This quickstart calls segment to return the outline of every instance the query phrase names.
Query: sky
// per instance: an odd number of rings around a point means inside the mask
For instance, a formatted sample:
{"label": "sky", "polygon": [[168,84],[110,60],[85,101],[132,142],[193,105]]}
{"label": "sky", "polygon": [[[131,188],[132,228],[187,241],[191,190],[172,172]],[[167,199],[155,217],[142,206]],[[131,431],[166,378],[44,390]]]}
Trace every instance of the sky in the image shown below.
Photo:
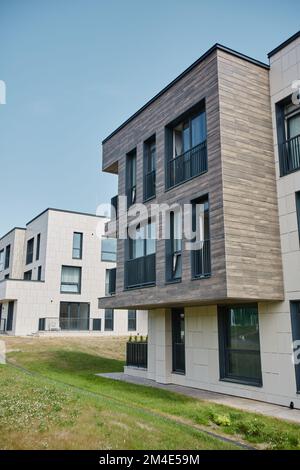
{"label": "sky", "polygon": [[6,83],[6,104],[0,105],[0,236],[15,226],[23,226],[33,217],[48,207],[95,213],[98,204],[109,201],[117,192],[117,176],[101,172],[101,141],[112,131],[214,44],[219,43],[267,63],[267,53],[286,39],[299,30],[298,0],[254,0],[250,1],[216,0],[108,0],[0,0],[0,79]]}

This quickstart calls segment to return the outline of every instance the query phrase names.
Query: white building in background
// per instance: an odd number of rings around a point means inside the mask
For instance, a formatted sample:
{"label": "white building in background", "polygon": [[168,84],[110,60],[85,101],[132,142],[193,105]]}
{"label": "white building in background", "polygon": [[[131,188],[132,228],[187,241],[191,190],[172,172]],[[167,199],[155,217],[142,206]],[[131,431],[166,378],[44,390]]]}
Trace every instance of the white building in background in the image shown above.
{"label": "white building in background", "polygon": [[113,292],[116,253],[115,240],[100,237],[104,232],[104,226],[108,219],[89,214],[53,209],[47,209],[26,224],[26,228],[14,228],[0,239],[0,332],[14,335],[27,335],[45,332],[53,334],[73,334],[83,333],[107,335],[147,335],[147,311],[98,309],[98,298]]}

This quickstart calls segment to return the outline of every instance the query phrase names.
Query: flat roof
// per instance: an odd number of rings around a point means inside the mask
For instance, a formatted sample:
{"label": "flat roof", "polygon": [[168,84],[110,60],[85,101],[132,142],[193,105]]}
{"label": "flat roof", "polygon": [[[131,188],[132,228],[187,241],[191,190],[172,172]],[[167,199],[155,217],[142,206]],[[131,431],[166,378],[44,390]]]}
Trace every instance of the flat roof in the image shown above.
{"label": "flat roof", "polygon": [[148,107],[168,90],[175,84],[185,76],[198,65],[217,49],[228,53],[232,55],[247,61],[264,68],[269,70],[269,65],[253,58],[222,45],[217,43],[209,49],[199,58],[186,69],[158,93],[144,105],[140,108],[110,134],[102,141],[102,145],[103,144],[116,134],[130,122]]}
{"label": "flat roof", "polygon": [[300,37],[300,30],[293,35],[283,42],[278,46],[274,49],[268,53],[268,58],[272,57],[274,55],[288,45]]}
{"label": "flat roof", "polygon": [[76,211],[59,209],[55,208],[47,208],[28,222],[26,223],[26,227],[27,226],[35,220],[37,219],[44,214],[49,211],[52,211],[66,213],[81,215],[86,216],[101,218],[108,218],[105,216],[88,213]]}
{"label": "flat roof", "polygon": [[26,230],[26,228],[22,227],[15,227],[10,230],[4,235],[0,238],[1,241],[3,239],[11,233],[16,230]]}

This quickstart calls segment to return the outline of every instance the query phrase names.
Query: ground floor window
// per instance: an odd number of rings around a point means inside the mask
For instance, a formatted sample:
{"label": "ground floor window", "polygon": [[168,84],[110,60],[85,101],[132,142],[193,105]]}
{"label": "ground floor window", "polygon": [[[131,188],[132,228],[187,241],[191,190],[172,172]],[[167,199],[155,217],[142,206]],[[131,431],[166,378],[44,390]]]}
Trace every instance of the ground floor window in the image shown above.
{"label": "ground floor window", "polygon": [[300,393],[300,364],[299,360],[300,356],[299,357],[300,325],[300,301],[292,301],[291,304],[291,316],[292,332],[294,356],[295,369],[296,381],[296,388],[298,393]]}
{"label": "ground floor window", "polygon": [[220,378],[224,380],[230,380],[241,383],[245,383],[258,386],[262,385],[259,332],[258,309],[256,303],[255,305],[230,306],[219,307],[218,311],[219,329],[219,346],[220,368]]}
{"label": "ground floor window", "polygon": [[184,309],[179,308],[177,309],[172,309],[171,315],[172,327],[172,368],[173,372],[185,374],[185,320]]}
{"label": "ground floor window", "polygon": [[113,331],[114,329],[114,310],[112,309],[105,309],[105,316],[104,327],[105,331]]}
{"label": "ground floor window", "polygon": [[60,305],[60,316],[59,320],[61,329],[72,330],[89,330],[89,303],[61,302]]}
{"label": "ground floor window", "polygon": [[136,310],[128,310],[128,331],[136,331]]}

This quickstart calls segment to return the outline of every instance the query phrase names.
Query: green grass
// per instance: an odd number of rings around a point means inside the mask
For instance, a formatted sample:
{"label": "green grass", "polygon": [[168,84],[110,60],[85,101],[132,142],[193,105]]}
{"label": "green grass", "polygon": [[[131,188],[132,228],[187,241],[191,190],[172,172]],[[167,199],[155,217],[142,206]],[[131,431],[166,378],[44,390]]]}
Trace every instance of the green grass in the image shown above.
{"label": "green grass", "polygon": [[[8,356],[10,360],[32,371],[65,384],[69,384],[82,390],[82,392],[68,390],[68,394],[74,393],[83,408],[87,398],[77,397],[86,390],[100,396],[87,397],[93,404],[104,407],[112,413],[118,408],[117,416],[123,416],[124,421],[130,420],[130,433],[124,433],[132,435],[131,427],[137,419],[143,423],[136,433],[137,438],[122,444],[117,439],[112,443],[106,444],[116,448],[190,448],[223,448],[229,445],[200,433],[191,427],[181,426],[177,423],[173,425],[163,418],[169,418],[179,420],[186,424],[196,425],[237,440],[242,440],[260,448],[277,449],[300,449],[300,429],[299,425],[253,413],[244,412],[228,407],[198,400],[164,390],[130,384],[98,377],[94,374],[104,372],[117,372],[123,370],[123,345],[108,339],[98,339],[100,346],[92,342],[89,349],[87,341],[84,345],[75,341],[62,343],[35,341],[7,345],[20,347],[11,351]],[[149,420],[155,420],[155,432],[148,432]],[[111,427],[110,422],[103,419],[102,430]],[[69,407],[71,415],[73,409],[80,409],[71,400]],[[169,430],[160,434],[161,427],[169,426]],[[74,418],[73,428],[82,415]],[[150,413],[156,413],[155,418]],[[191,439],[186,437],[191,433]],[[0,430],[2,425],[0,418]]]}

